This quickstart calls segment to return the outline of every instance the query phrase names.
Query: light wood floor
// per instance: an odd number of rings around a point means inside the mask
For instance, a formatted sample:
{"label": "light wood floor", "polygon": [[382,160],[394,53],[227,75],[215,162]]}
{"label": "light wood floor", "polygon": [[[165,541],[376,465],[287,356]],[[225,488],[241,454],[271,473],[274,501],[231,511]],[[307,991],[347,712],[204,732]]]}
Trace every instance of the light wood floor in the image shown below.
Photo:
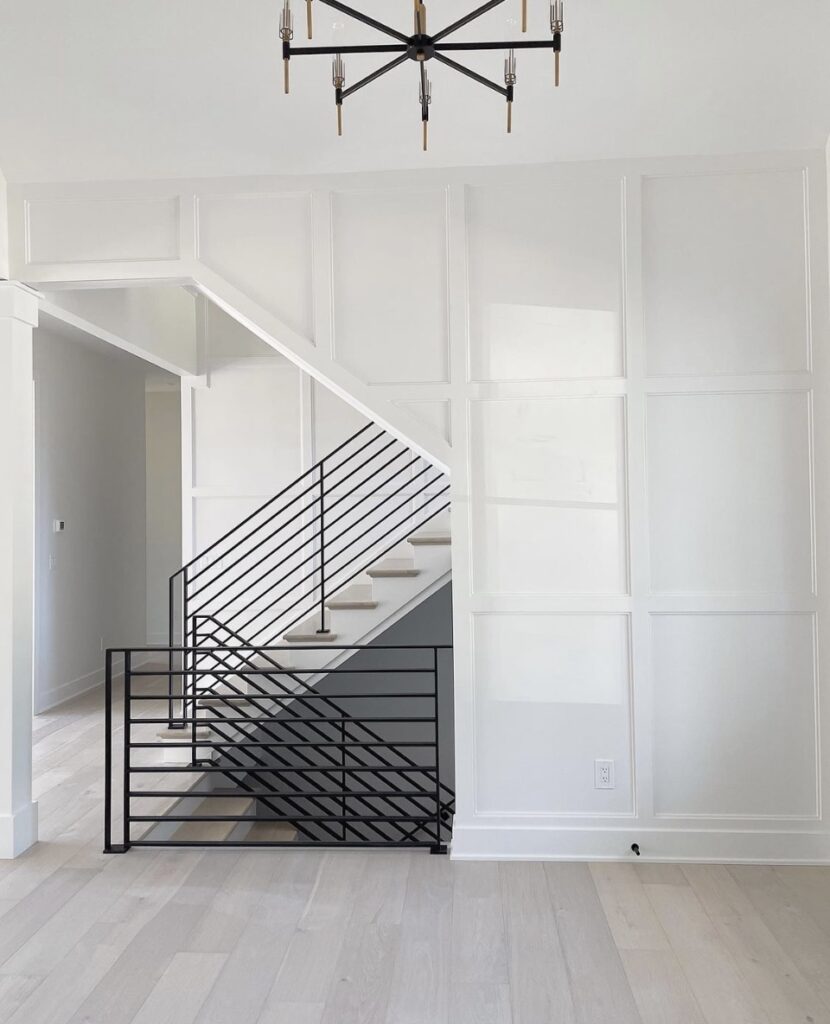
{"label": "light wood floor", "polygon": [[43,842],[16,862],[0,862],[0,1020],[23,1024],[192,1024],[548,1024],[798,1024],[830,1024],[830,873],[828,869],[624,864],[455,863],[423,853],[134,850],[122,857],[101,855],[101,712],[97,693],[35,720],[35,753]]}

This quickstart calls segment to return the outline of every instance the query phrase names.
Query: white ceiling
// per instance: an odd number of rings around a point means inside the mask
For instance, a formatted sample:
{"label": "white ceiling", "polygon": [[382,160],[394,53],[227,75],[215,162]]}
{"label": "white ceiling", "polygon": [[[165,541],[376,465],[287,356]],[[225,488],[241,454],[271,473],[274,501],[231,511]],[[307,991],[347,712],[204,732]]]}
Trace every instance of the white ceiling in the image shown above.
{"label": "white ceiling", "polygon": [[[346,102],[344,138],[336,139],[329,58],[308,57],[292,60],[292,96],[282,96],[277,0],[0,0],[0,165],[10,181],[212,176],[333,171],[823,147],[830,131],[830,1],[815,0],[567,0],[562,87],[553,94],[550,53],[520,53],[513,136],[506,137],[504,102],[496,95],[436,64],[430,66],[433,88],[430,153],[421,154],[415,66],[407,64]],[[517,15],[520,0],[510,0],[465,31],[465,37],[504,38],[507,15]],[[354,4],[408,31],[412,0],[354,0]],[[479,0],[430,0],[431,30],[476,6]],[[336,14],[316,0],[317,43],[329,43]],[[547,0],[530,0],[532,35],[547,38]],[[468,62],[496,79],[502,75],[500,51]],[[385,41],[370,29],[348,27],[344,42]],[[346,70],[352,83],[374,65],[349,57]],[[304,1],[294,0],[298,44],[304,43]]]}

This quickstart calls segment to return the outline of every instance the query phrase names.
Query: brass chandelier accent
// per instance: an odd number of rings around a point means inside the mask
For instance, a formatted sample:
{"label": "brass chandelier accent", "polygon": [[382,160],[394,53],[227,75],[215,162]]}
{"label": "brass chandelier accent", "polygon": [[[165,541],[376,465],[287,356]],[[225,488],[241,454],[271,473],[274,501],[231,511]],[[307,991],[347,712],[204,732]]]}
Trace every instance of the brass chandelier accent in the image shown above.
{"label": "brass chandelier accent", "polygon": [[[550,23],[551,39],[535,41],[517,40],[494,42],[459,42],[445,41],[447,37],[476,19],[503,4],[507,0],[491,0],[434,34],[428,34],[426,10],[423,0],[414,0],[414,33],[407,35],[337,0],[317,0],[325,5],[394,39],[394,43],[376,45],[292,46],[294,27],[291,0],[284,0],[280,21],[284,71],[284,92],[290,93],[289,64],[292,57],[307,55],[332,55],[332,77],[337,115],[337,135],[343,135],[343,100],[408,60],[416,61],[419,71],[419,98],[422,126],[422,149],[427,150],[429,111],[432,100],[432,85],[426,70],[427,62],[433,59],[503,96],[507,104],[507,133],[512,132],[512,108],[517,75],[516,51],[522,49],[551,49],[554,55],[554,83],[558,88],[560,81],[560,57],[562,46],[564,0],[550,0]],[[504,85],[479,74],[447,55],[454,51],[484,51],[505,50],[504,69]],[[390,61],[346,88],[345,55],[349,53],[370,54],[397,54]],[[312,0],[305,0],[307,36],[313,38]],[[526,33],[528,0],[521,0],[521,29]]]}

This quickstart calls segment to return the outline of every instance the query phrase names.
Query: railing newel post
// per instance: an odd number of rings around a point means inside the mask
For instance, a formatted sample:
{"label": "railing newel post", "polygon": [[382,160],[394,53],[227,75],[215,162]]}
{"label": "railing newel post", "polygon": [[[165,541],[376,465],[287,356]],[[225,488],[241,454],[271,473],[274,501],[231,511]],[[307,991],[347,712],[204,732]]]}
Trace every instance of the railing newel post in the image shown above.
{"label": "railing newel post", "polygon": [[124,653],[124,745],[123,768],[123,847],[126,852],[130,847],[130,802],[131,744],[131,707],[132,685],[131,681],[132,669],[132,652],[128,648]]}
{"label": "railing newel post", "polygon": [[107,649],[105,659],[105,778],[104,801],[104,852],[109,853],[113,852],[111,831],[112,827],[112,651]]}

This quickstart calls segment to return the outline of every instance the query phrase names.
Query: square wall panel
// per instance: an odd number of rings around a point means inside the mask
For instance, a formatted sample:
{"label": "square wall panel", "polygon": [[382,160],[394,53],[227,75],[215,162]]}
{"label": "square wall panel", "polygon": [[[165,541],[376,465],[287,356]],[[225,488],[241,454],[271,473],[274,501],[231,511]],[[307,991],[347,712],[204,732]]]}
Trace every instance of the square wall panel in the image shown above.
{"label": "square wall panel", "polygon": [[626,535],[624,433],[624,400],[616,397],[604,398],[553,398],[474,402],[471,409],[472,515],[476,590],[497,593],[621,593],[626,591]]}
{"label": "square wall panel", "polygon": [[294,480],[302,470],[300,455],[300,393],[299,370],[285,360],[275,358],[272,364],[257,360],[254,366],[247,366],[245,360],[224,368],[215,369],[211,376],[211,387],[193,390],[194,486],[219,489],[229,493],[266,495],[274,493]]}
{"label": "square wall panel", "polygon": [[647,452],[651,578],[653,591],[673,593],[811,593],[813,556],[811,502],[810,427],[808,394],[800,392],[665,395],[648,397]]}
{"label": "square wall panel", "polygon": [[468,244],[472,378],[476,380],[514,381],[621,376],[624,371],[622,335],[622,222],[620,181],[607,181],[513,187],[489,186],[468,189]]}
{"label": "square wall panel", "polygon": [[644,306],[648,373],[655,375],[686,374],[739,374],[801,371],[809,368],[809,328],[804,175],[799,170],[674,178],[652,178],[644,182],[643,207]]}
{"label": "square wall panel", "polygon": [[264,194],[203,197],[198,203],[199,258],[241,291],[308,339],[314,333],[313,316],[311,224],[311,197],[306,194]]}
{"label": "square wall panel", "polygon": [[695,614],[656,615],[652,619],[654,790],[656,813],[669,815],[816,816],[817,810],[816,706],[813,619],[810,614]]}
{"label": "square wall panel", "polygon": [[372,384],[442,382],[448,379],[447,248],[446,197],[444,191],[407,191],[336,193],[332,196],[333,282],[335,358],[362,380]]}
{"label": "square wall panel", "polygon": [[[611,814],[630,813],[632,806],[628,616],[614,615],[487,613],[474,616],[474,645],[476,708],[477,810],[486,813],[522,813]],[[596,790],[594,783],[594,760],[614,760],[616,787],[612,790]]]}

